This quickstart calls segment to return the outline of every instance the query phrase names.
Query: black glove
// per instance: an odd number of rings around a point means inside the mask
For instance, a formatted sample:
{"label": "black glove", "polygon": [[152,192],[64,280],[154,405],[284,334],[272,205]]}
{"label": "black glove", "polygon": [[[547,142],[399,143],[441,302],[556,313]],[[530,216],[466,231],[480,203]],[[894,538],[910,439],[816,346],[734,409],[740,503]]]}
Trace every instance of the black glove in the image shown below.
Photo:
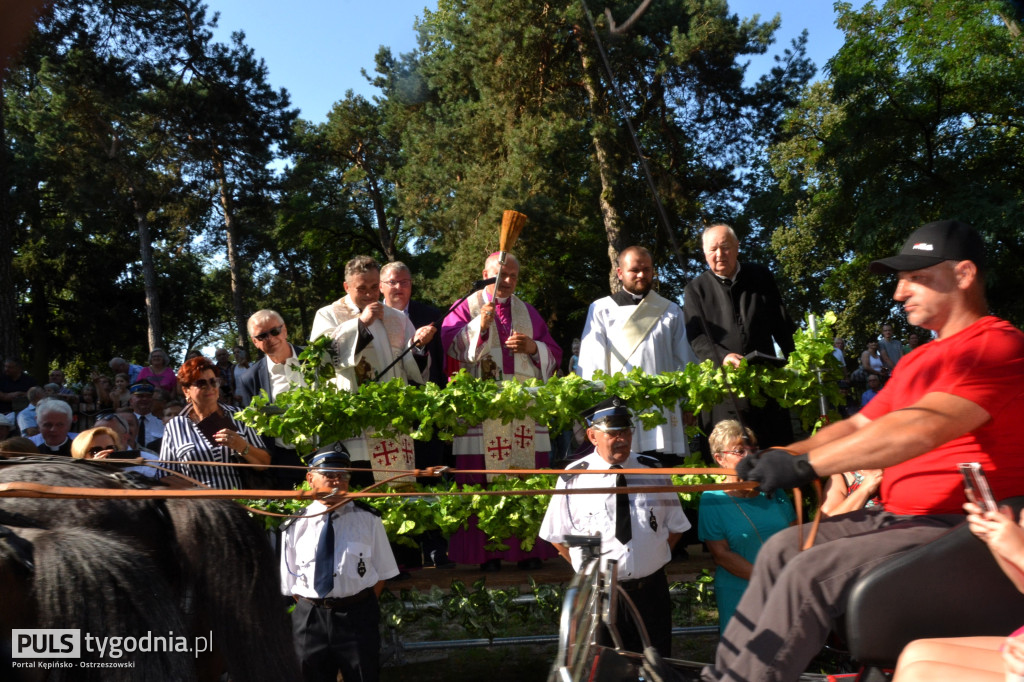
{"label": "black glove", "polygon": [[760,490],[770,495],[777,489],[794,488],[819,478],[810,463],[806,453],[794,456],[783,450],[766,450],[759,453],[748,455],[737,464],[736,471],[741,480],[758,481]]}

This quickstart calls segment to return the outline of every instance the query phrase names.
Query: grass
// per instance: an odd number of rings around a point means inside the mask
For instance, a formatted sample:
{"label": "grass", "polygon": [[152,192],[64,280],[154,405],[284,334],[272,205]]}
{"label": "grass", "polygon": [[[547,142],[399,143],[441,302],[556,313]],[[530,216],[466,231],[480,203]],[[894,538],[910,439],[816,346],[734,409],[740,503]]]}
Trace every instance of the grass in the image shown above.
{"label": "grass", "polygon": [[[429,594],[404,591],[395,598],[381,601],[386,620],[392,623],[402,642],[414,642],[556,634],[559,626],[560,590],[553,593],[550,585],[533,587],[538,603],[526,605],[511,603],[518,590],[489,590],[479,583],[471,586],[454,585],[451,592],[433,591]],[[399,666],[386,650],[381,682],[446,682],[456,676],[460,679],[491,682],[546,682],[557,654],[557,643],[442,649],[404,652],[404,660]],[[705,582],[687,583],[673,595],[673,623],[685,626],[717,624],[717,614]],[[718,639],[717,635],[676,636],[673,643],[674,657],[692,661],[711,661]],[[409,609],[407,604],[418,604],[419,608]]]}

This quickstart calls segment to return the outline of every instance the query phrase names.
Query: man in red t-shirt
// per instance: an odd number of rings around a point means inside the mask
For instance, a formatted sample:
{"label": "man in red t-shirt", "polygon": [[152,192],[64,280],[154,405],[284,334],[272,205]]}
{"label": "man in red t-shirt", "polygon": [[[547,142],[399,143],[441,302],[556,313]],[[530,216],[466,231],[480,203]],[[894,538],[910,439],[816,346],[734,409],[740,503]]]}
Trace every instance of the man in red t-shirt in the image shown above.
{"label": "man in red t-shirt", "polygon": [[813,436],[788,447],[799,456],[776,450],[749,456],[736,467],[742,479],[758,481],[763,491],[793,487],[817,478],[856,469],[885,468],[881,492],[884,510],[866,509],[822,520],[814,547],[800,553],[795,528],[780,532],[766,542],[755,565],[750,584],[724,634],[713,665],[704,669],[702,679],[796,680],[824,643],[834,621],[843,614],[849,592],[860,577],[883,561],[927,542],[964,520],[960,505],[965,502],[957,462],[981,461],[997,499],[1024,492],[1024,458],[1019,458],[1019,415],[1024,413],[1024,334],[1008,323],[987,314],[982,272],[985,260],[983,239],[968,225],[955,221],[939,221],[922,226],[909,237],[898,256],[871,263],[872,272],[899,275],[894,299],[902,302],[909,324],[936,331],[937,340],[917,350],[898,365],[889,382],[863,410],[849,418],[823,428]]}

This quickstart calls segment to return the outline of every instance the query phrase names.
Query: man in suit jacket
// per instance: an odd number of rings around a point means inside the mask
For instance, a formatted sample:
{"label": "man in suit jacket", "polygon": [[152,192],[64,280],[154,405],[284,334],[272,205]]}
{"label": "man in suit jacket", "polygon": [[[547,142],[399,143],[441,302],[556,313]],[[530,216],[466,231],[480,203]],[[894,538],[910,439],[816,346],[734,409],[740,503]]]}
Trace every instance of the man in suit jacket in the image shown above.
{"label": "man in suit jacket", "polygon": [[[412,286],[412,274],[408,266],[398,260],[385,264],[380,270],[381,288],[386,306],[406,313],[416,329],[437,322],[443,313],[437,308],[426,303],[411,300]],[[451,463],[451,445],[436,437],[428,441],[414,441],[414,455],[417,468],[423,468]],[[447,555],[447,543],[438,531],[428,531],[419,537],[425,564],[440,567],[455,567]],[[445,357],[440,335],[436,333],[427,345],[427,351],[431,357],[428,380],[442,388],[448,383],[445,371]],[[400,552],[399,556],[412,566],[413,560]],[[437,479],[420,479],[423,484],[437,483]]]}
{"label": "man in suit jacket", "polygon": [[[289,343],[286,323],[278,312],[268,309],[262,309],[250,316],[247,326],[250,337],[264,355],[243,374],[236,389],[242,400],[242,405],[247,406],[254,396],[265,390],[272,402],[277,395],[290,389],[291,384],[306,385],[300,370],[297,357],[303,348]],[[294,447],[277,438],[272,440],[268,438],[265,443],[273,465],[303,466]],[[291,489],[305,479],[305,472],[301,469],[271,469],[279,489]]]}
{"label": "man in suit jacket", "polygon": [[[699,361],[710,360],[738,367],[745,354],[755,351],[774,357],[776,343],[785,357],[794,350],[793,334],[796,327],[784,307],[773,275],[767,268],[758,264],[738,262],[738,240],[730,225],[717,224],[707,227],[703,234],[704,255],[710,269],[689,283],[684,290],[684,309],[687,336]],[[793,441],[789,413],[772,400],[763,408],[751,408],[745,399],[738,401],[745,425],[753,429],[762,446],[781,445]],[[736,417],[731,400],[715,407],[709,423],[704,424],[708,433],[719,420]]]}

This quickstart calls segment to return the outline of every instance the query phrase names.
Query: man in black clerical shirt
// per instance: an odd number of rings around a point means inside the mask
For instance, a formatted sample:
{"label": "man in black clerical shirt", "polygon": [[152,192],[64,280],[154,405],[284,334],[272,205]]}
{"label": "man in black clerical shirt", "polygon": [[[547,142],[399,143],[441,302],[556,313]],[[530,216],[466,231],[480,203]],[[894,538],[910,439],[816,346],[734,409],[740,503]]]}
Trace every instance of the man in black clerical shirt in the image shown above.
{"label": "man in black clerical shirt", "polygon": [[[687,334],[692,348],[700,361],[711,359],[716,363],[738,366],[745,355],[755,351],[771,356],[776,356],[776,343],[785,357],[794,350],[793,334],[796,328],[784,306],[773,275],[765,266],[738,262],[739,244],[735,232],[726,224],[715,224],[706,228],[703,234],[703,250],[709,269],[686,286],[684,293],[684,310]],[[762,446],[781,445],[791,442],[793,437],[789,414],[772,400],[764,408],[754,408],[744,399],[739,399],[739,406],[744,423],[759,435]],[[706,433],[719,421],[737,416],[730,399],[702,417]]]}

